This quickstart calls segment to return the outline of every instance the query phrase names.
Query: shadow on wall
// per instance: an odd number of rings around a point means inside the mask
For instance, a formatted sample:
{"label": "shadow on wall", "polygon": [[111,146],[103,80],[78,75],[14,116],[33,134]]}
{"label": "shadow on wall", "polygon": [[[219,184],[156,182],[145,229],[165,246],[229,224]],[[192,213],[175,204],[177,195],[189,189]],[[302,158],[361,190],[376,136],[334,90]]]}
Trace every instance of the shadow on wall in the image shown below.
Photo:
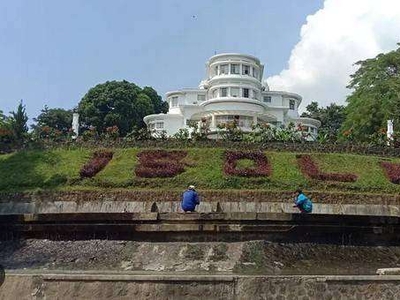
{"label": "shadow on wall", "polygon": [[53,188],[66,183],[67,181],[67,176],[59,173],[56,167],[57,161],[59,159],[56,154],[50,152],[22,151],[7,155],[7,157],[0,160],[0,190],[4,191],[17,189],[20,190],[40,187]]}

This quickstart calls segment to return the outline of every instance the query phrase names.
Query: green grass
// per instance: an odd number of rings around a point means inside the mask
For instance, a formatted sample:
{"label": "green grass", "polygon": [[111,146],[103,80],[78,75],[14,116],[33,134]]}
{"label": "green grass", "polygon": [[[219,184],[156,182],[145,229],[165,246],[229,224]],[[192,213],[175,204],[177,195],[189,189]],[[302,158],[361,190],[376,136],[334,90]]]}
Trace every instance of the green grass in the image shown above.
{"label": "green grass", "polygon": [[[358,180],[353,183],[325,182],[309,179],[302,175],[297,165],[295,153],[283,152],[265,152],[272,167],[272,175],[268,177],[257,177],[249,178],[234,176],[227,176],[223,173],[224,155],[224,149],[218,148],[200,148],[188,149],[188,155],[183,161],[185,165],[185,172],[171,178],[139,178],[135,176],[134,170],[138,163],[137,154],[145,149],[132,148],[128,149],[116,149],[113,158],[107,166],[93,178],[83,180],[79,178],[79,170],[90,158],[94,149],[38,151],[23,151],[0,156],[0,191],[25,191],[39,189],[79,190],[86,189],[94,190],[108,188],[121,189],[147,189],[180,190],[193,183],[200,189],[251,189],[274,190],[293,190],[299,187],[309,190],[327,190],[349,192],[396,193],[400,192],[400,186],[389,182],[379,164],[383,159],[400,164],[400,158],[382,158],[375,156],[371,156],[348,154],[310,154],[324,172],[349,172],[358,175]],[[253,167],[253,161],[247,159],[238,161],[238,168]]]}
{"label": "green grass", "polygon": [[61,150],[56,150],[52,151],[23,151],[0,156],[0,190],[5,191],[34,189],[41,188],[51,189],[66,185],[79,178],[79,171],[81,167],[90,157],[90,152],[87,150],[73,150],[69,151]]}

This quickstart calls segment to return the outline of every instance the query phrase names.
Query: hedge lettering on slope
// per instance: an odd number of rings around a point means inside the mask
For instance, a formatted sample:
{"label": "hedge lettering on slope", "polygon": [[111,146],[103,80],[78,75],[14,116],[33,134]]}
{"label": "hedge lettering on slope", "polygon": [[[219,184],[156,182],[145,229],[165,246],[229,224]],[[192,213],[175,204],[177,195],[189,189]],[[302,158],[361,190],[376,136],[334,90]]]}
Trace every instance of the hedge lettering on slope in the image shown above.
{"label": "hedge lettering on slope", "polygon": [[85,178],[83,177],[89,178],[93,177],[105,167],[113,157],[113,152],[109,151],[101,151],[101,150],[93,153],[92,159],[81,168],[80,173],[81,178]]}
{"label": "hedge lettering on slope", "polygon": [[135,169],[135,173],[137,177],[150,178],[156,178],[173,177],[185,171],[185,165],[181,160],[186,157],[187,153],[186,151],[180,151],[150,150],[146,150],[138,153],[139,163]]}
{"label": "hedge lettering on slope", "polygon": [[385,171],[386,176],[387,176],[392,183],[396,184],[400,184],[400,164],[398,164],[387,162],[381,162],[380,164],[383,168]]}
{"label": "hedge lettering on slope", "polygon": [[[264,153],[252,151],[253,152],[237,151],[226,151],[225,154],[224,173],[228,175],[233,175],[246,177],[250,177],[269,176],[271,173],[271,168],[269,164],[268,160]],[[241,159],[248,159],[254,161],[256,167],[248,168],[237,168],[237,162]]]}
{"label": "hedge lettering on slope", "polygon": [[302,173],[313,179],[328,181],[351,182],[355,182],[357,179],[357,175],[349,173],[327,173],[321,172],[316,164],[312,159],[310,155],[296,155],[297,161]]}

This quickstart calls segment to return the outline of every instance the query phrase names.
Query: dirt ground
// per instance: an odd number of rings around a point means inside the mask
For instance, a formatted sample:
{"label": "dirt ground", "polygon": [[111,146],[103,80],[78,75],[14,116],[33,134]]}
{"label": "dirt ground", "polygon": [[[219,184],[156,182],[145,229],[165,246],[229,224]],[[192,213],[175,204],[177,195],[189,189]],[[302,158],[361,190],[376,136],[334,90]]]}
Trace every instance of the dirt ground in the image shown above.
{"label": "dirt ground", "polygon": [[157,243],[126,241],[102,240],[68,241],[38,240],[16,240],[12,241],[0,241],[0,264],[7,269],[39,269],[80,270],[118,270],[170,272],[207,273],[280,274],[288,275],[293,274],[375,274],[377,268],[392,267],[400,267],[400,246],[347,246],[327,244],[303,243],[281,243],[261,241],[226,243],[219,242],[187,243],[172,242],[166,243]]}

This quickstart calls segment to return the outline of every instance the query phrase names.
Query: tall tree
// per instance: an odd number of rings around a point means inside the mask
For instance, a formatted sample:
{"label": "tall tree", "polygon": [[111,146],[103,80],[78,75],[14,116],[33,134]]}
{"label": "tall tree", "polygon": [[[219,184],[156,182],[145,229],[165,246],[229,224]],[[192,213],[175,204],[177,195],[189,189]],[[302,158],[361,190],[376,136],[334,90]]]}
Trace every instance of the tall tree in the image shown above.
{"label": "tall tree", "polygon": [[37,124],[31,127],[34,129],[38,127],[48,126],[49,127],[60,131],[66,133],[71,128],[72,124],[72,110],[67,110],[60,108],[49,109],[46,105],[41,111],[38,117],[33,119]]}
{"label": "tall tree", "polygon": [[78,112],[80,113],[82,122],[87,126],[94,126],[99,133],[102,133],[107,127],[118,126],[120,134],[123,136],[130,132],[135,127],[141,128],[145,126],[142,118],[148,114],[166,112],[167,107],[155,90],[149,87],[142,89],[133,83],[125,81],[108,81],[102,84],[97,85],[89,90],[87,94],[83,97],[78,106]]}
{"label": "tall tree", "polygon": [[10,122],[12,130],[16,140],[18,141],[22,141],[25,137],[25,136],[28,131],[27,120],[28,122],[28,117],[25,110],[25,106],[21,100],[17,108],[17,112],[11,112]]}
{"label": "tall tree", "polygon": [[329,140],[336,140],[343,122],[345,118],[345,108],[344,106],[333,103],[326,107],[319,107],[317,102],[311,102],[306,108],[306,112],[302,113],[302,117],[308,117],[316,119],[321,121],[321,126],[318,131],[323,134],[326,134]]}
{"label": "tall tree", "polygon": [[162,101],[162,97],[158,95],[156,91],[151,87],[147,87],[147,86],[143,88],[143,93],[147,95],[151,100],[153,104],[155,112],[160,113],[166,113],[168,110],[168,102],[166,102]]}
{"label": "tall tree", "polygon": [[395,130],[400,132],[400,48],[385,54],[380,54],[373,58],[357,62],[358,70],[351,76],[351,80],[348,88],[354,89],[351,95],[347,98],[346,117],[342,127],[342,131],[351,131],[354,138],[363,141],[368,140],[369,136],[378,132],[380,128],[385,128],[387,119],[393,119]]}
{"label": "tall tree", "polygon": [[2,110],[0,110],[0,128],[4,127],[8,122],[7,121],[7,117],[4,115]]}

